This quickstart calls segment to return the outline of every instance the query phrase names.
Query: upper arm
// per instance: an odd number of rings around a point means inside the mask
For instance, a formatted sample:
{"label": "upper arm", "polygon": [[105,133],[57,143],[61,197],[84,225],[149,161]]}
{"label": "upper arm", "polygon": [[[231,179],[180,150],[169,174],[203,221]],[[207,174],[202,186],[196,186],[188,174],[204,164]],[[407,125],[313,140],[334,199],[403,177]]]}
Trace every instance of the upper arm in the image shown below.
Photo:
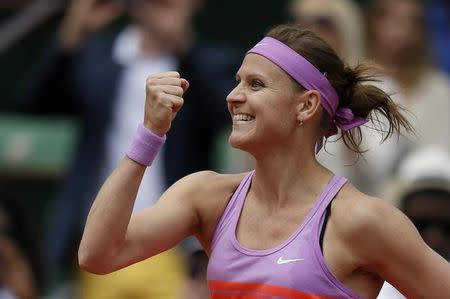
{"label": "upper arm", "polygon": [[410,220],[399,210],[380,201],[372,199],[368,201],[366,212],[360,213],[359,218],[358,229],[354,237],[355,249],[360,257],[363,265],[375,272],[393,285],[409,298],[450,298],[450,264],[427,246]]}
{"label": "upper arm", "polygon": [[142,211],[132,215],[127,230],[124,242],[116,256],[113,268],[121,268],[149,257],[171,248],[179,242],[196,231],[199,225],[199,221],[198,208],[196,203],[201,197],[205,197],[207,192],[203,186],[204,180],[214,175],[212,172],[200,172],[185,177],[171,186],[153,206],[149,207]]}

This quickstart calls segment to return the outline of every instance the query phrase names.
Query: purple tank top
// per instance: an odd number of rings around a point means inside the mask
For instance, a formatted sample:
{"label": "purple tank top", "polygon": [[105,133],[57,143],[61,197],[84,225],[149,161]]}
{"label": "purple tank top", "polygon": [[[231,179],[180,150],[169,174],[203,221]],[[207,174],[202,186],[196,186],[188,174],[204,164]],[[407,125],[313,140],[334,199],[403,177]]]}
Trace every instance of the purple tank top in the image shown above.
{"label": "purple tank top", "polygon": [[342,177],[334,176],[330,181],[303,222],[289,238],[274,248],[262,250],[255,250],[246,248],[239,244],[235,234],[238,221],[251,181],[254,172],[250,172],[243,180],[230,200],[217,226],[212,240],[210,257],[207,274],[208,284],[213,299],[231,298],[236,299],[298,299],[348,298],[365,299],[339,281],[330,271],[325,263],[320,246],[320,234],[324,221],[326,208],[347,180]]}

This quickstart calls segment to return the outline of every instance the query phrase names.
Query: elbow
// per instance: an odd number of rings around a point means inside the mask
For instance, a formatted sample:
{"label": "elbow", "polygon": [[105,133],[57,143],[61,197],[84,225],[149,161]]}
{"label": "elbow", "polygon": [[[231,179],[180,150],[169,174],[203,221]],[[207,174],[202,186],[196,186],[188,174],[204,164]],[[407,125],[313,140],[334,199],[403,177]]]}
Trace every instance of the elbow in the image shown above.
{"label": "elbow", "polygon": [[102,256],[97,254],[93,254],[93,252],[82,248],[80,248],[78,252],[78,263],[81,268],[86,271],[95,274],[100,275],[104,275],[110,273],[114,271],[110,265],[108,268],[108,264],[104,261],[109,259],[105,256]]}

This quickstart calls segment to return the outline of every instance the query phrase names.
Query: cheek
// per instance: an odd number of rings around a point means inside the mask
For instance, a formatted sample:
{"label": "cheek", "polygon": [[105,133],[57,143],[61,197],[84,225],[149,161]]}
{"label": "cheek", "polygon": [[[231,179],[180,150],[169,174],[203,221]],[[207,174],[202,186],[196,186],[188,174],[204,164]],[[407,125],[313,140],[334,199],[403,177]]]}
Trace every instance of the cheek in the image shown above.
{"label": "cheek", "polygon": [[296,122],[295,109],[284,103],[281,103],[277,105],[273,105],[268,109],[267,118],[270,124],[271,130],[275,131],[279,135],[284,135],[290,132],[295,125],[296,127]]}

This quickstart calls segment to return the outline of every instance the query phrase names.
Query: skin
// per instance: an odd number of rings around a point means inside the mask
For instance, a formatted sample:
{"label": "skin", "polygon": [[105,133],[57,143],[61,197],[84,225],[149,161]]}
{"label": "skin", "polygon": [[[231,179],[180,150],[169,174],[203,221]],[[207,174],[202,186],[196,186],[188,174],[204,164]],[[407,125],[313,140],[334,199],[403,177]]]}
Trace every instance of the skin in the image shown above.
{"label": "skin", "polygon": [[385,14],[377,19],[372,20],[370,25],[371,29],[375,55],[377,60],[384,65],[395,67],[402,67],[409,64],[417,59],[414,51],[418,49],[425,42],[424,19],[422,7],[417,1],[407,0],[401,0],[397,1],[387,1]]}
{"label": "skin", "polygon": [[[259,55],[248,54],[236,76],[237,85],[227,98],[228,107],[233,120],[233,129],[229,139],[230,144],[252,154],[256,160],[256,171],[237,226],[237,239],[243,246],[254,249],[272,248],[287,239],[303,220],[319,194],[333,175],[315,160],[314,145],[320,130],[319,122],[321,117],[320,94],[316,91],[301,91],[281,69]],[[209,255],[214,230],[229,199],[245,174],[224,175],[206,171],[192,174],[182,179],[169,188],[155,205],[135,215],[130,214],[145,167],[125,157],[100,190],[89,214],[79,250],[79,264],[86,270],[99,274],[108,273],[149,257],[170,248],[189,235],[195,235]],[[385,278],[410,298],[450,298],[450,288],[447,279],[450,275],[450,265],[424,243],[417,231],[404,214],[382,201],[363,194],[347,183],[333,201],[330,218],[325,232],[323,248],[326,264],[339,280],[368,298],[375,298]],[[156,134],[163,135],[169,131],[171,122],[182,106],[182,96],[189,84],[175,72],[152,76],[148,78],[144,125]],[[240,121],[239,114],[247,114],[247,122]]]}

